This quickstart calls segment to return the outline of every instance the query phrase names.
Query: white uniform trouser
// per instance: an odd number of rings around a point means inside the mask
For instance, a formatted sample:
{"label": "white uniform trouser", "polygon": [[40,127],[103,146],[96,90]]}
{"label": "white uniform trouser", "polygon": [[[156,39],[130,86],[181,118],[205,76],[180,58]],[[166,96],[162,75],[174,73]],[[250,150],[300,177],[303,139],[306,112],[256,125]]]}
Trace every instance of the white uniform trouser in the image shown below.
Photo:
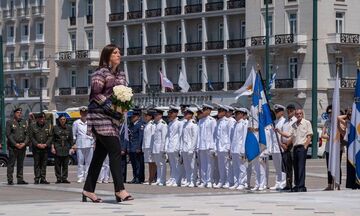
{"label": "white uniform trouser", "polygon": [[109,160],[109,156],[107,156],[104,161],[102,166],[100,174],[98,178],[99,181],[108,181],[110,177],[110,171]]}
{"label": "white uniform trouser", "polygon": [[170,152],[166,154],[169,156],[170,174],[170,180],[177,183],[178,185],[181,181],[181,173],[179,160],[180,158],[178,152]]}
{"label": "white uniform trouser", "polygon": [[258,188],[266,188],[267,186],[266,170],[267,162],[267,157],[260,157],[256,159],[254,159],[253,164],[256,178],[255,183],[255,187]]}
{"label": "white uniform trouser", "polygon": [[272,153],[272,158],[276,174],[275,182],[276,186],[281,187],[279,188],[284,188],[286,185],[286,173],[282,172],[282,158],[281,153]]}
{"label": "white uniform trouser", "polygon": [[153,154],[154,158],[157,168],[157,182],[160,183],[165,184],[166,178],[166,161],[164,157],[164,152],[160,152],[162,153],[157,153]]}
{"label": "white uniform trouser", "polygon": [[240,154],[233,153],[232,156],[234,179],[234,185],[238,186],[243,185],[243,186],[247,186],[247,162],[244,157],[243,159]]}
{"label": "white uniform trouser", "polygon": [[211,181],[209,182],[216,184],[218,183],[220,178],[219,173],[218,160],[218,156],[216,155],[210,154],[209,157],[210,157],[209,159],[211,166]]}
{"label": "white uniform trouser", "polygon": [[246,171],[247,173],[246,177],[247,175],[246,183],[247,181],[247,186],[250,187],[251,185],[251,178],[253,170],[253,162],[249,163],[248,161],[247,163],[247,167]]}
{"label": "white uniform trouser", "polygon": [[233,163],[232,159],[229,159],[229,165],[228,178],[229,186],[232,186],[234,183],[234,178],[233,167]]}
{"label": "white uniform trouser", "polygon": [[228,152],[219,152],[217,153],[218,157],[218,163],[219,179],[219,183],[223,184],[229,183],[228,179],[229,167],[229,156]]}
{"label": "white uniform trouser", "polygon": [[185,174],[187,183],[191,183],[196,184],[196,175],[195,170],[196,164],[195,153],[182,152],[183,162],[183,163],[185,170]]}
{"label": "white uniform trouser", "polygon": [[206,183],[211,183],[212,177],[212,170],[214,162],[214,157],[211,155],[209,150],[199,150],[200,162],[200,171],[201,183],[208,184]]}
{"label": "white uniform trouser", "polygon": [[78,148],[76,154],[77,152],[78,168],[77,173],[77,177],[80,179],[86,179],[88,171],[89,166],[93,156],[93,151],[94,151],[93,147],[89,147],[91,148]]}

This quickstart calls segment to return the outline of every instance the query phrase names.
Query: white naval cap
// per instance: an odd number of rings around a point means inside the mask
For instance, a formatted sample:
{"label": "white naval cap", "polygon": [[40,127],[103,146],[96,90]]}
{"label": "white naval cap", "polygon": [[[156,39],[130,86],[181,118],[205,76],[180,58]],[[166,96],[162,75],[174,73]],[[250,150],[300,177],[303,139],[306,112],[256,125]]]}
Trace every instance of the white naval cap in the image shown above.
{"label": "white naval cap", "polygon": [[224,105],[228,108],[229,111],[234,111],[235,110],[234,107],[228,105]]}
{"label": "white naval cap", "polygon": [[283,111],[285,111],[286,108],[282,105],[278,104],[276,104],[272,107],[276,110]]}
{"label": "white naval cap", "polygon": [[207,104],[203,104],[202,107],[203,109],[207,109],[205,108],[213,110],[215,108],[211,105]]}
{"label": "white naval cap", "polygon": [[227,111],[229,111],[229,108],[225,105],[218,105],[218,110],[221,109]]}
{"label": "white naval cap", "polygon": [[172,111],[179,112],[180,108],[175,106],[176,105],[169,105],[169,111]]}
{"label": "white naval cap", "polygon": [[249,110],[245,108],[235,108],[235,112],[240,112],[244,113],[248,115],[249,114]]}
{"label": "white naval cap", "polygon": [[193,108],[192,110],[190,107],[186,107],[184,111],[184,113],[189,113],[194,114]]}

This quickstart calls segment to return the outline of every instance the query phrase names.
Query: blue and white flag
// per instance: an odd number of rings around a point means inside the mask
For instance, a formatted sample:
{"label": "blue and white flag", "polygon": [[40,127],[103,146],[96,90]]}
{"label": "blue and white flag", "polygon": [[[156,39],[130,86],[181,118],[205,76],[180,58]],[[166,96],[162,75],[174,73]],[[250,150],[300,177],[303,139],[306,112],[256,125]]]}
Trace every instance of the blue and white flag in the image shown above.
{"label": "blue and white flag", "polygon": [[358,71],[357,75],[357,79],[355,91],[355,95],[354,102],[352,108],[352,112],[351,121],[348,139],[348,159],[350,163],[354,166],[356,173],[356,179],[358,184],[360,184],[360,72]]}
{"label": "blue and white flag", "polygon": [[14,79],[12,83],[11,81],[12,86],[11,87],[13,91],[15,96],[18,97],[19,96],[17,87],[16,82]]}
{"label": "blue and white flag", "polygon": [[275,87],[275,83],[276,73],[273,73],[271,78],[269,82],[269,89],[274,89]]}
{"label": "blue and white flag", "polygon": [[[266,140],[265,128],[272,125],[272,121],[270,108],[267,101],[261,79],[259,74],[257,72],[255,82],[252,98],[251,115],[251,127],[258,129],[258,137],[253,132],[249,132],[246,139],[250,142],[245,145],[245,150],[246,156],[249,161],[254,160],[267,145]],[[255,145],[254,139],[253,134],[257,140],[257,144]]]}

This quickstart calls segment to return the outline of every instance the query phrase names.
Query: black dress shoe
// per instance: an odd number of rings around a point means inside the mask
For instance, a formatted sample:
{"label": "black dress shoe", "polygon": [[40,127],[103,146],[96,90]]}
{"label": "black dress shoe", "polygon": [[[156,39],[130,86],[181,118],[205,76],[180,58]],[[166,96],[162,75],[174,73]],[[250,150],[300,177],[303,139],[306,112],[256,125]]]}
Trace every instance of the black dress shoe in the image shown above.
{"label": "black dress shoe", "polygon": [[307,192],[307,188],[306,187],[302,187],[298,189],[298,192]]}
{"label": "black dress shoe", "polygon": [[289,192],[299,192],[299,188],[297,187],[293,187],[291,191]]}
{"label": "black dress shoe", "polygon": [[70,184],[70,181],[66,180],[62,180],[62,183],[69,184]]}
{"label": "black dress shoe", "polygon": [[61,180],[57,180],[55,183],[55,184],[59,184],[63,182]]}
{"label": "black dress shoe", "polygon": [[51,184],[46,180],[40,180],[40,184]]}
{"label": "black dress shoe", "polygon": [[39,184],[40,182],[40,180],[36,180],[35,179],[34,184]]}
{"label": "black dress shoe", "polygon": [[29,183],[23,180],[20,181],[18,181],[17,184],[20,185],[27,185]]}
{"label": "black dress shoe", "polygon": [[136,179],[131,179],[133,180],[127,183],[132,184],[136,183]]}
{"label": "black dress shoe", "polygon": [[14,185],[13,181],[8,181],[8,185]]}

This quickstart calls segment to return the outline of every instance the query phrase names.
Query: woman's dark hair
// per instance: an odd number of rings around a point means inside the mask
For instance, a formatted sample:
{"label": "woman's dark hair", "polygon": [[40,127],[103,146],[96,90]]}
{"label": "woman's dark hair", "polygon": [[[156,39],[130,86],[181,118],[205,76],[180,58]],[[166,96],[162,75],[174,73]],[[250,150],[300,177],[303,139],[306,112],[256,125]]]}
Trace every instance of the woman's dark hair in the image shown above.
{"label": "woman's dark hair", "polygon": [[332,105],[328,105],[326,109],[326,113],[329,113],[330,110],[332,110]]}
{"label": "woman's dark hair", "polygon": [[[99,64],[99,68],[97,69],[104,68],[110,68],[111,66],[112,65],[108,65],[110,60],[111,55],[115,49],[119,49],[120,52],[120,48],[114,44],[107,44],[102,50],[100,57]],[[117,69],[116,72],[118,69],[117,67]]]}

